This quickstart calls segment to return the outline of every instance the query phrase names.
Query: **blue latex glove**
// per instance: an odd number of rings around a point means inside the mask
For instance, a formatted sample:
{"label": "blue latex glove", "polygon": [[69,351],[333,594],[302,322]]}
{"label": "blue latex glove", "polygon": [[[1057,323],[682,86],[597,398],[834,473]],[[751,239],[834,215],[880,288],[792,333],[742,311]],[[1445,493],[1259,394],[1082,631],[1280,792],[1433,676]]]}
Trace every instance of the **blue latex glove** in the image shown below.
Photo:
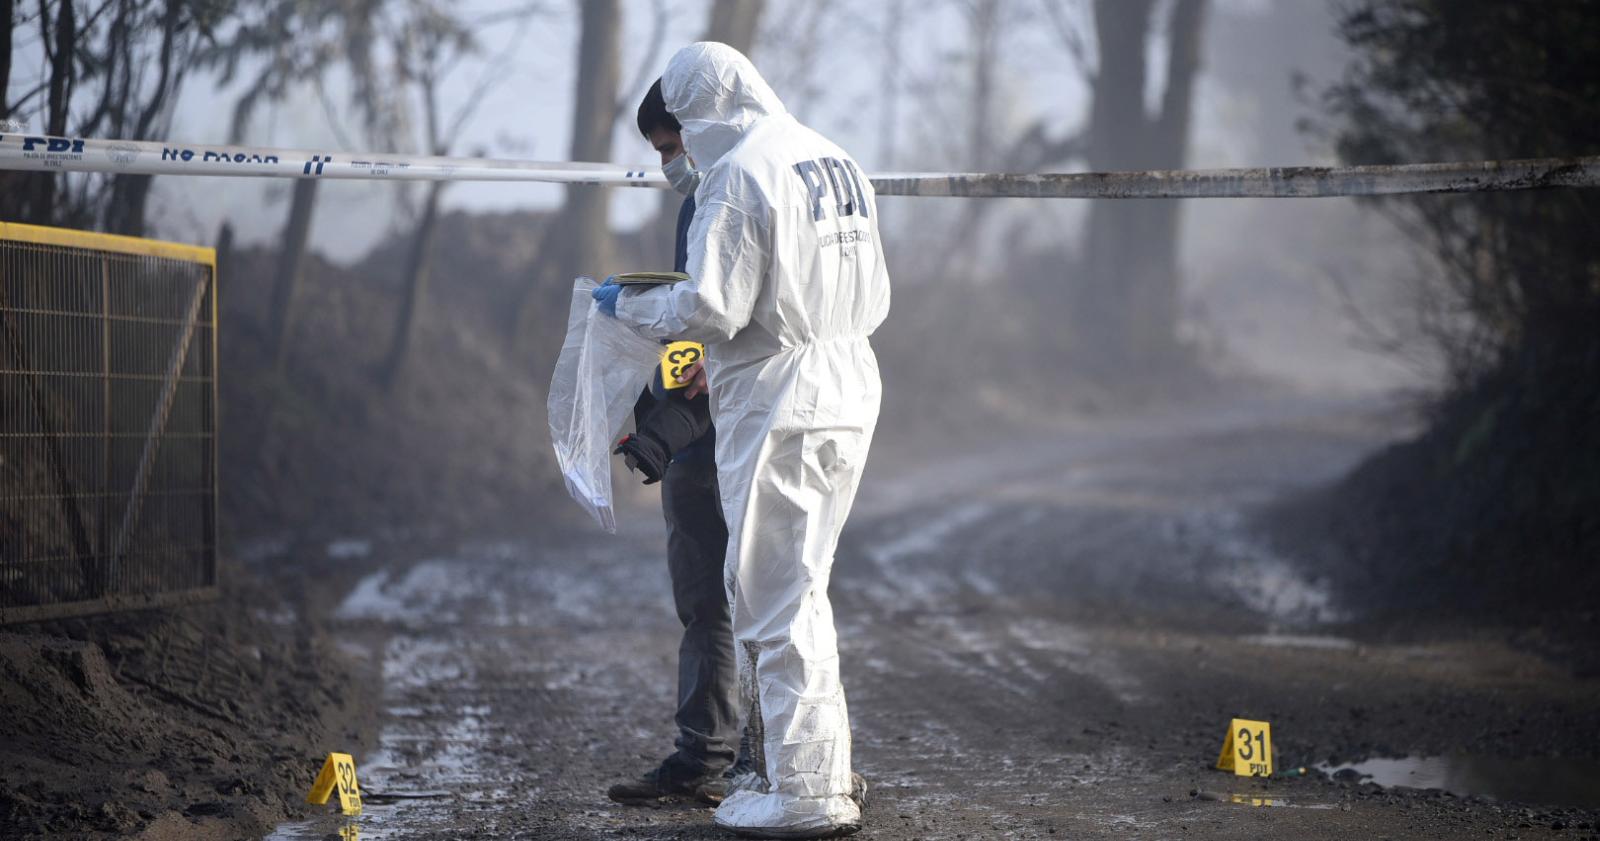
{"label": "blue latex glove", "polygon": [[594,300],[598,302],[599,311],[616,318],[616,305],[622,291],[623,287],[615,282],[614,277],[608,277],[602,285],[593,290],[591,294]]}

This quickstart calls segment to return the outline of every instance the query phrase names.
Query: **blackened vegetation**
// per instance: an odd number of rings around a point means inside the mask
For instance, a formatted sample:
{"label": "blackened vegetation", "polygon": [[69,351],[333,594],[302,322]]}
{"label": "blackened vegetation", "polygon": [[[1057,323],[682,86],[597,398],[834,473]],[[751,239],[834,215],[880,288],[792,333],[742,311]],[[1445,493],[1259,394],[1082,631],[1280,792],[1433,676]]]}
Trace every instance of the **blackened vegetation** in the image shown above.
{"label": "blackened vegetation", "polygon": [[[477,214],[448,212],[438,219],[441,247],[430,256],[427,271],[449,280],[449,294],[431,292],[417,325],[415,364],[391,387],[380,378],[406,291],[407,233],[398,233],[353,267],[339,267],[314,255],[307,263],[297,321],[281,371],[274,362],[269,282],[276,256],[266,249],[238,248],[222,283],[221,394],[222,523],[237,540],[289,535],[322,539],[438,529],[462,532],[494,526],[543,529],[582,513],[567,497],[552,461],[545,407],[547,386],[568,313],[547,301],[524,326],[527,349],[511,351],[511,320],[528,284],[525,267],[537,264],[549,213]],[[650,233],[612,235],[606,264],[659,266],[662,256],[643,241]]]}
{"label": "blackened vegetation", "polygon": [[359,750],[370,742],[370,713],[376,702],[370,675],[359,674],[318,625],[286,601],[278,585],[236,568],[226,571],[221,601],[174,610],[129,612],[96,618],[0,628],[0,775],[0,838],[258,838],[278,822],[318,811],[303,802],[324,753],[331,749]]}
{"label": "blackened vegetation", "polygon": [[[153,139],[167,134],[174,104],[203,51],[215,45],[215,32],[230,4],[149,0],[121,0],[89,5],[75,0],[30,4],[0,1],[0,39],[5,45],[0,56],[0,119],[13,119],[30,126],[33,132],[60,137],[108,137],[133,140]],[[144,234],[152,176],[131,174],[71,179],[60,173],[0,173],[0,216],[7,220],[97,229],[128,235]],[[12,59],[12,50],[36,37],[47,65],[38,84],[26,87]]]}
{"label": "blackened vegetation", "polygon": [[[1432,257],[1435,271],[1420,287],[1425,305],[1415,326],[1441,353],[1450,377],[1421,438],[1378,454],[1333,491],[1333,515],[1312,517],[1340,555],[1357,559],[1352,577],[1399,607],[1490,607],[1514,613],[1573,608],[1590,619],[1600,585],[1600,361],[1600,251],[1594,244],[1600,197],[1594,189],[1459,196],[1426,195],[1374,200],[1374,206],[1396,219]],[[1365,0],[1344,12],[1340,33],[1358,51],[1342,82],[1326,92],[1327,132],[1350,163],[1378,163],[1585,155],[1600,152],[1600,3],[1512,4],[1484,1],[1440,3],[1417,0]]]}

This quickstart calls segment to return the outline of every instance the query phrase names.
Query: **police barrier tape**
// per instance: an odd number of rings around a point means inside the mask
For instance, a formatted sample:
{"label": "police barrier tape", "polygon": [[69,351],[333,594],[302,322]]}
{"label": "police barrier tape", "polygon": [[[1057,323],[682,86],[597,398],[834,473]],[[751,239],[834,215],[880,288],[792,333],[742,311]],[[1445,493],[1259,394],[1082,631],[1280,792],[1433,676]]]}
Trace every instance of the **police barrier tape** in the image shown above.
{"label": "police barrier tape", "polygon": [[94,172],[118,174],[236,176],[405,181],[417,180],[520,181],[653,187],[669,186],[659,170],[602,163],[543,162],[366,153],[348,154],[292,149],[53,137],[44,135],[0,134],[0,169],[33,171]]}
{"label": "police barrier tape", "polygon": [[[1023,174],[981,173],[875,173],[867,175],[879,195],[939,197],[1118,198],[1262,198],[1368,196],[1408,193],[1455,193],[1600,186],[1600,156],[1407,165]],[[73,138],[0,133],[0,170],[307,178],[403,181],[424,180],[536,182],[663,188],[670,186],[657,167],[631,167],[606,163],[544,162],[390,154],[337,153],[292,149]]]}

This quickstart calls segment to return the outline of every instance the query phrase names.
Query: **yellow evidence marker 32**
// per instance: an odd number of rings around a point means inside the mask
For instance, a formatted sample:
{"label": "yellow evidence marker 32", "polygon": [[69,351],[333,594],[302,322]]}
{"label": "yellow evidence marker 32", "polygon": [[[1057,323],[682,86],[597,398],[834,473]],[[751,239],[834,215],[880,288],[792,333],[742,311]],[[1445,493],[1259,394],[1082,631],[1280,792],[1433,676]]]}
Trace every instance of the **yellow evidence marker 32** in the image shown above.
{"label": "yellow evidence marker 32", "polygon": [[1273,772],[1270,723],[1236,718],[1231,721],[1217,764],[1218,769],[1232,772],[1239,776],[1270,777]]}
{"label": "yellow evidence marker 32", "polygon": [[307,797],[307,802],[316,805],[326,804],[335,787],[339,792],[341,812],[346,815],[361,815],[362,803],[353,758],[348,754],[335,752],[329,754]]}

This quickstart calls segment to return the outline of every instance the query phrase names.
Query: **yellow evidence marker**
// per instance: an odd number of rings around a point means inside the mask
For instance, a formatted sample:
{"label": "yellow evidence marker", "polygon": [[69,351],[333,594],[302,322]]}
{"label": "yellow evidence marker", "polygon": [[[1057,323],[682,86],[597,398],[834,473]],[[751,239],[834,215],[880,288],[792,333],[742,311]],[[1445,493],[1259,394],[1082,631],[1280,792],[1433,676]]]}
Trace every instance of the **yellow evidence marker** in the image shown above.
{"label": "yellow evidence marker", "polygon": [[678,379],[694,363],[703,360],[705,353],[703,344],[687,341],[675,341],[665,346],[661,358],[661,372],[663,389],[671,390],[683,388],[689,385],[688,381],[678,383]]}
{"label": "yellow evidence marker", "polygon": [[335,787],[339,792],[341,812],[346,815],[361,815],[362,803],[353,758],[348,754],[335,752],[329,754],[307,797],[307,802],[316,805],[326,804]]}
{"label": "yellow evidence marker", "polygon": [[1270,723],[1236,718],[1231,721],[1217,764],[1218,769],[1232,772],[1238,776],[1269,777],[1273,774]]}

